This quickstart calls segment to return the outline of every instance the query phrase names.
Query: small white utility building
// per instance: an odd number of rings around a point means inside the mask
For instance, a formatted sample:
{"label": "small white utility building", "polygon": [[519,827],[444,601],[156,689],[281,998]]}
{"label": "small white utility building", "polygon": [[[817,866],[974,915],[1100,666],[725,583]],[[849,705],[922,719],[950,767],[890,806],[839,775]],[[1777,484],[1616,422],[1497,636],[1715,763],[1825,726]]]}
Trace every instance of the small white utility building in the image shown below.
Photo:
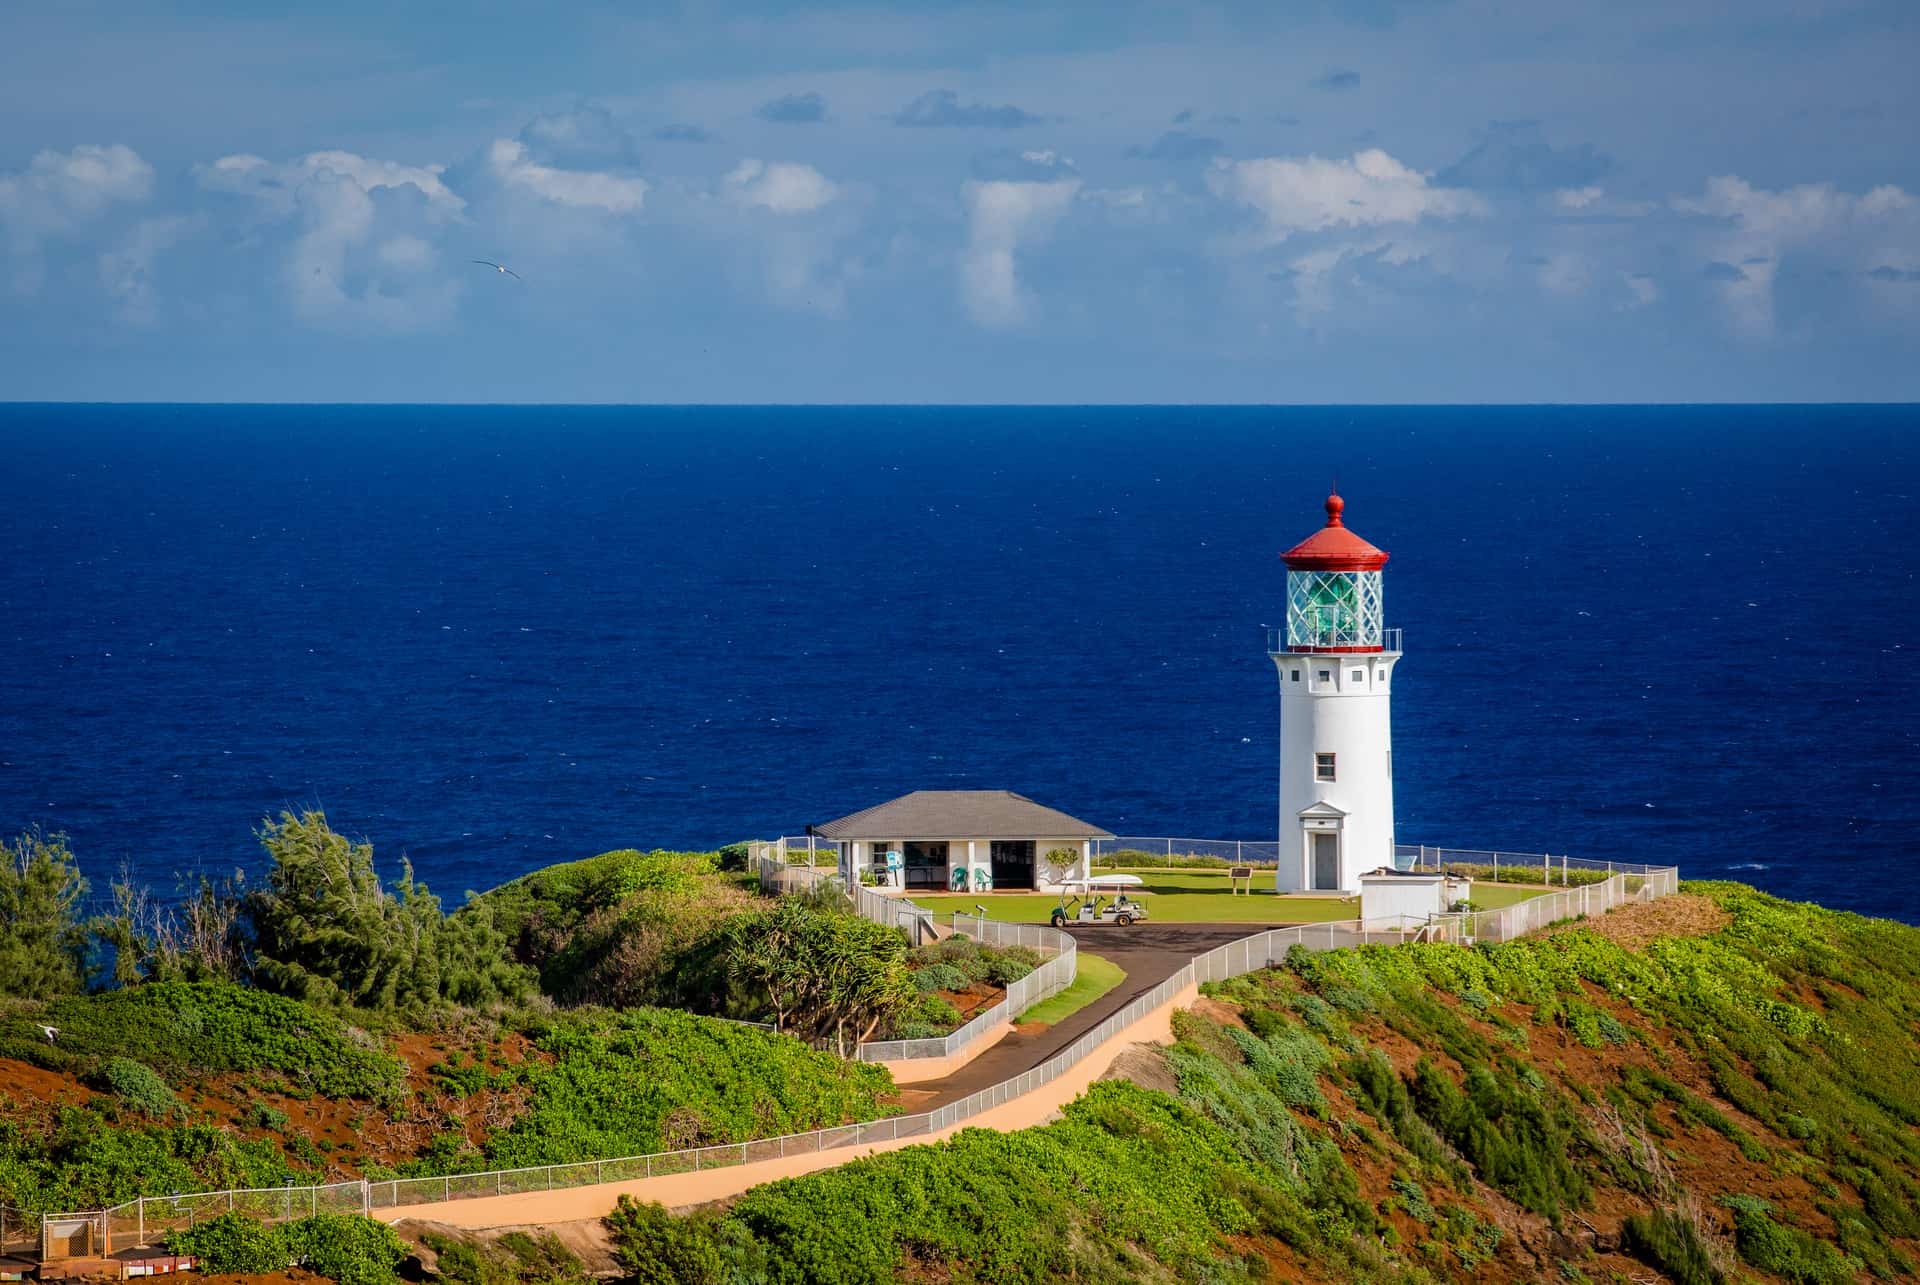
{"label": "small white utility building", "polygon": [[[814,834],[839,844],[841,877],[851,884],[870,874],[882,889],[981,892],[996,890],[1057,890],[1060,881],[1090,875],[1093,840],[1113,837],[1109,832],[1007,790],[944,791],[920,790],[811,829]],[[1057,866],[1048,861],[1049,854],[1065,851],[1072,857]]]}
{"label": "small white utility building", "polygon": [[1280,738],[1277,890],[1284,892],[1311,890],[1357,892],[1362,872],[1394,864],[1394,825],[1389,701],[1394,670],[1401,655],[1399,630],[1384,629],[1382,571],[1390,556],[1344,527],[1342,498],[1336,494],[1325,500],[1326,526],[1280,555],[1287,568],[1286,627],[1269,633],[1268,650],[1277,670],[1280,693]]}
{"label": "small white utility building", "polygon": [[1397,918],[1408,926],[1451,913],[1455,904],[1471,899],[1471,880],[1437,871],[1406,871],[1387,866],[1360,875],[1361,919],[1370,922]]}

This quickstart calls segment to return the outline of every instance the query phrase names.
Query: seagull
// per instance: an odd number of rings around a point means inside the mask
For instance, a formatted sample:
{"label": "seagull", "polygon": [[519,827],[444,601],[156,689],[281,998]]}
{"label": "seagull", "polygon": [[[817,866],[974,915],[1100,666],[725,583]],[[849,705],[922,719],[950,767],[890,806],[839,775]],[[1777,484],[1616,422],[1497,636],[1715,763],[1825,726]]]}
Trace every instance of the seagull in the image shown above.
{"label": "seagull", "polygon": [[42,1025],[38,1028],[41,1029],[46,1036],[50,1044],[54,1044],[58,1033],[58,1028],[52,1026]]}
{"label": "seagull", "polygon": [[474,259],[472,262],[490,267],[501,273],[512,276],[517,280],[525,280],[518,273],[503,265],[485,260]]}

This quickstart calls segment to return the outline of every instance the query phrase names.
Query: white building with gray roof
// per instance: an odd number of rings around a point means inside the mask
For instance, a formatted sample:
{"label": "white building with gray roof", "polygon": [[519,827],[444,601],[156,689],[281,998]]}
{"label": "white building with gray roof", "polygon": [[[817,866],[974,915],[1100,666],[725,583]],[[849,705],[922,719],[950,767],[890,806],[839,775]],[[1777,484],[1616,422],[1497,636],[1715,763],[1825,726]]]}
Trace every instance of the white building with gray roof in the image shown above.
{"label": "white building with gray roof", "polygon": [[[1108,831],[1007,790],[920,790],[811,829],[814,834],[839,844],[841,875],[852,884],[871,872],[879,886],[911,890],[982,892],[994,890],[1055,890],[1059,880],[1089,876],[1093,840],[1113,837]],[[1054,866],[1047,857],[1064,849],[1075,859]]]}

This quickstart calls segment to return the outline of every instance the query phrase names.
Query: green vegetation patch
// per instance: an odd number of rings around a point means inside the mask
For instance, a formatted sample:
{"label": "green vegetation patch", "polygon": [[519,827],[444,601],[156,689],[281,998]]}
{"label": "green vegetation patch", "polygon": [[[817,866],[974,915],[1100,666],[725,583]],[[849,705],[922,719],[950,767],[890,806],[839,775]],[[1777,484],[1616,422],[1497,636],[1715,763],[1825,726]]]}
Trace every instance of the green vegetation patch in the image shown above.
{"label": "green vegetation patch", "polygon": [[296,1263],[341,1285],[397,1285],[399,1265],[408,1257],[408,1248],[390,1226],[360,1215],[320,1214],[270,1227],[246,1215],[231,1212],[165,1236],[168,1251],[195,1257],[202,1272],[226,1274],[261,1274],[282,1271]]}
{"label": "green vegetation patch", "polygon": [[1083,950],[1076,953],[1076,974],[1072,983],[1061,992],[1030,1007],[1015,1020],[1022,1023],[1056,1023],[1079,1011],[1116,987],[1125,979],[1126,973],[1117,963]]}
{"label": "green vegetation patch", "polygon": [[639,1009],[618,1013],[590,1010],[561,1014],[534,1032],[536,1045],[554,1059],[528,1061],[516,1074],[529,1095],[524,1113],[460,1168],[515,1167],[617,1157],[754,1139],[876,1119],[895,1110],[882,1102],[894,1085],[883,1067],[846,1061],[809,1048],[799,1040],[734,1023],[670,1010]]}
{"label": "green vegetation patch", "polygon": [[[303,1088],[325,1096],[379,1098],[396,1093],[404,1077],[404,1064],[334,1015],[287,998],[225,982],[160,982],[115,991],[56,999],[36,1016],[10,1018],[1,1029],[0,1055],[19,1057],[62,1070],[79,1070],[117,1056],[131,1058],[176,1077],[194,1073],[276,1070]],[[36,1026],[41,1022],[59,1029],[58,1044],[49,1045]]]}

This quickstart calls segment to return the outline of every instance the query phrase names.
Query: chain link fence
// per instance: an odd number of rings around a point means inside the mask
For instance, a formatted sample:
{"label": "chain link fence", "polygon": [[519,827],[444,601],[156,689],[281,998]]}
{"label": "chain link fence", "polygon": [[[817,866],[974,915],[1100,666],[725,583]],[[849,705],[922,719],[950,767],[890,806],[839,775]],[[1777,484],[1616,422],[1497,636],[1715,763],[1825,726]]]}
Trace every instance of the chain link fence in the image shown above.
{"label": "chain link fence", "polygon": [[[1280,963],[1294,946],[1315,950],[1427,940],[1506,942],[1552,922],[1670,895],[1678,890],[1678,869],[1670,867],[1621,867],[1565,859],[1567,869],[1601,869],[1600,881],[1547,894],[1501,909],[1422,920],[1409,918],[1306,925],[1257,933],[1206,952],[1105,1019],[1040,1066],[932,1111],[766,1139],[604,1160],[443,1176],[143,1198],[103,1211],[27,1216],[43,1257],[90,1256],[151,1242],[166,1232],[230,1210],[248,1213],[274,1223],[318,1212],[357,1212],[659,1177],[936,1134],[1024,1096],[1065,1075],[1119,1033],[1166,1005],[1188,987],[1238,976]],[[985,932],[1052,932],[1032,925],[1003,925],[957,915]],[[0,1211],[0,1241],[15,1234],[15,1211]],[[763,878],[783,880],[785,876],[763,868]],[[1073,962],[1064,951],[1048,964]],[[1011,995],[1002,1010],[1015,1010]]]}

